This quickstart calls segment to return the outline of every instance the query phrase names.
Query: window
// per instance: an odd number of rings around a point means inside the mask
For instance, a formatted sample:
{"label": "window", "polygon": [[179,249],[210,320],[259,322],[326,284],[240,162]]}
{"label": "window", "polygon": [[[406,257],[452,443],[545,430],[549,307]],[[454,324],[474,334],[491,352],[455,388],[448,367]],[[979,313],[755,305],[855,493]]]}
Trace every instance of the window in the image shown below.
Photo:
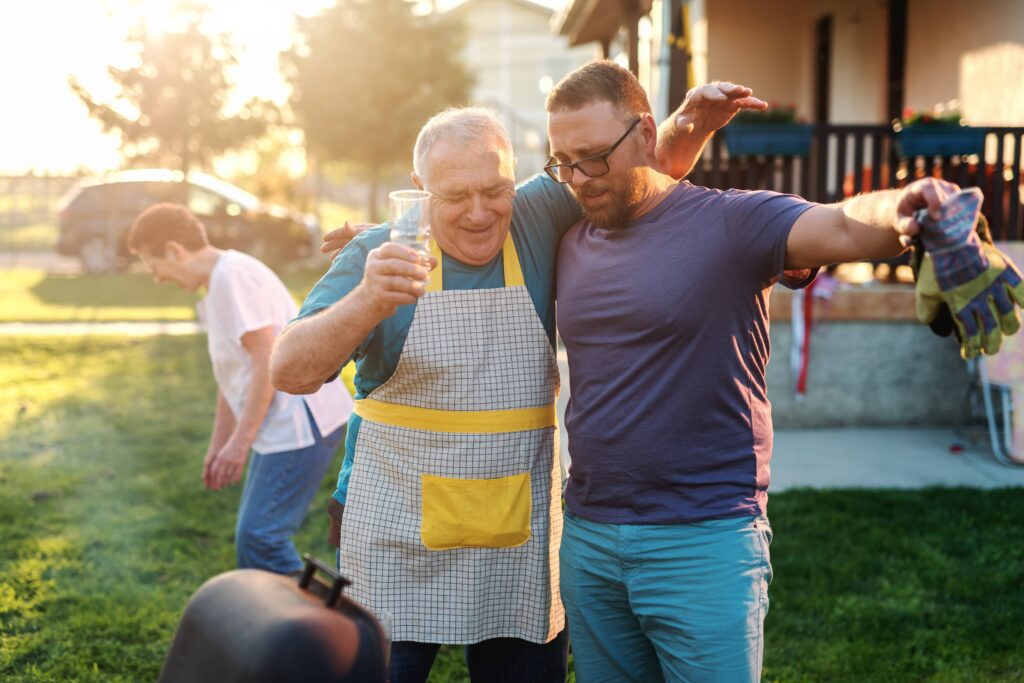
{"label": "window", "polygon": [[198,216],[213,216],[223,211],[224,200],[221,196],[206,189],[190,184],[188,204],[190,210]]}

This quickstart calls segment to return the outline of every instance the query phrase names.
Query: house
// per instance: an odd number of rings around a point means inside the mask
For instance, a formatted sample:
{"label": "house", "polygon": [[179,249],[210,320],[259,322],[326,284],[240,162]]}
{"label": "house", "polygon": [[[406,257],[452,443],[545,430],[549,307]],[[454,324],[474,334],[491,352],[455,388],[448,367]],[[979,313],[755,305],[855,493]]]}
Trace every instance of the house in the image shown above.
{"label": "house", "polygon": [[705,79],[738,79],[767,94],[769,99],[794,103],[805,117],[819,123],[878,123],[898,117],[905,106],[924,111],[937,104],[957,101],[965,119],[974,126],[1024,126],[1024,43],[1024,4],[1014,0],[988,0],[979,3],[962,0],[860,0],[734,1],[708,0],[695,4],[690,27],[706,46],[705,54],[695,57],[695,72]]}
{"label": "house", "polygon": [[568,49],[564,41],[551,33],[550,26],[553,10],[542,4],[528,0],[468,0],[450,10],[465,22],[467,41],[464,62],[475,71],[475,83],[471,96],[471,102],[494,109],[509,131],[517,157],[517,177],[523,178],[540,171],[547,159],[546,113],[544,107],[545,95],[557,81],[572,70],[594,58],[596,50],[590,44]]}
{"label": "house", "polygon": [[[666,65],[669,34],[682,35],[679,7],[686,7],[689,54],[696,83],[727,79],[749,85],[767,100],[795,104],[800,115],[815,122],[874,124],[891,120],[907,106],[919,110],[957,100],[966,120],[973,125],[1024,127],[1024,4],[1016,0],[885,0],[570,0],[556,20],[555,30],[573,45],[591,42],[606,46],[607,54],[648,51],[651,70]],[[652,102],[668,97],[665,83],[656,72],[650,82]],[[649,22],[653,30],[644,31],[644,22]]]}
{"label": "house", "polygon": [[[798,117],[815,125],[813,145],[795,159],[769,159],[763,168],[753,159],[732,160],[717,139],[696,178],[712,186],[766,187],[796,192],[820,201],[832,201],[866,189],[894,186],[925,174],[942,175],[963,185],[977,184],[987,192],[986,214],[1001,238],[1024,239],[1024,212],[1021,208],[1022,135],[1024,131],[1024,3],[1016,0],[728,0],[569,0],[552,25],[572,45],[592,42],[630,65],[647,89],[658,117],[678,105],[687,87],[717,79],[749,84],[762,99],[795,107]],[[967,123],[977,128],[979,142],[961,154],[939,151],[903,155],[890,125],[905,109],[928,110],[937,105],[958,107]]]}
{"label": "house", "polygon": [[[793,106],[809,132],[807,150],[797,154],[729,153],[730,126],[714,139],[690,179],[704,186],[783,190],[828,203],[864,190],[899,186],[921,175],[940,175],[964,185],[980,185],[986,193],[985,212],[998,239],[1024,240],[1021,175],[1024,140],[1024,2],[1013,0],[569,0],[551,25],[571,45],[593,44],[634,71],[649,94],[659,120],[681,102],[687,87],[717,79],[747,84],[764,100]],[[813,401],[795,402],[784,357],[767,366],[777,425],[805,427],[910,424],[948,425],[965,417],[963,397],[969,378],[952,342],[932,336],[915,318],[913,290],[904,286],[874,286],[838,291],[831,305],[829,325],[816,331],[807,392]],[[907,131],[895,132],[891,123],[908,107],[920,110],[953,103],[981,141],[969,151],[909,152]],[[776,288],[771,300],[773,348],[789,349],[789,293]]]}

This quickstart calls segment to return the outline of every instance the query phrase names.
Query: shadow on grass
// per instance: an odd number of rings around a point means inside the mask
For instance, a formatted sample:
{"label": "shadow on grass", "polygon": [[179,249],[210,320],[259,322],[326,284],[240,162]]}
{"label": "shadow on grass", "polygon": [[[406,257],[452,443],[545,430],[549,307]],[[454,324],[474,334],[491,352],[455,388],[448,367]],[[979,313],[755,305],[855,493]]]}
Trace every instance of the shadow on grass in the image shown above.
{"label": "shadow on grass", "polygon": [[65,276],[61,275],[46,275],[29,289],[32,295],[41,302],[48,305],[75,307],[116,307],[120,308],[177,306],[189,307],[195,304],[196,296],[172,286],[161,286],[154,283],[150,275],[138,273]]}

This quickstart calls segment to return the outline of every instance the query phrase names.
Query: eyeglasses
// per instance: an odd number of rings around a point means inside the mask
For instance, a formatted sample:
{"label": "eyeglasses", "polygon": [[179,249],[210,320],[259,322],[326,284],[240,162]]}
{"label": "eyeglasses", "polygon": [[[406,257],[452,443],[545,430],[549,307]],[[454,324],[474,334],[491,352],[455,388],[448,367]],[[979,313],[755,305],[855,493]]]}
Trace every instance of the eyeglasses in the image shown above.
{"label": "eyeglasses", "polygon": [[572,182],[574,170],[578,170],[587,177],[594,178],[607,174],[610,170],[607,159],[627,137],[641,120],[642,116],[636,119],[619,139],[605,152],[582,159],[572,163],[550,163],[544,167],[545,172],[555,181],[564,184],[568,184]]}

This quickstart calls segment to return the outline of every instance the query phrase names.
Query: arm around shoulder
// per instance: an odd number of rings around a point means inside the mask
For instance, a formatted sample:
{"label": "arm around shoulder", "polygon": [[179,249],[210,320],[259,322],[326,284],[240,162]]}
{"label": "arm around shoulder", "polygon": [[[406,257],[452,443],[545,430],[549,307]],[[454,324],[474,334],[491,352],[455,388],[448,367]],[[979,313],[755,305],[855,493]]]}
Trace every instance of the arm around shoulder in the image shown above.
{"label": "arm around shoulder", "polygon": [[657,169],[678,180],[689,174],[699,158],[706,144],[715,132],[725,126],[737,112],[743,109],[763,110],[767,107],[766,103],[753,96],[751,88],[726,82],[713,82],[696,87],[689,91],[680,107],[658,126],[658,137],[654,160]]}

